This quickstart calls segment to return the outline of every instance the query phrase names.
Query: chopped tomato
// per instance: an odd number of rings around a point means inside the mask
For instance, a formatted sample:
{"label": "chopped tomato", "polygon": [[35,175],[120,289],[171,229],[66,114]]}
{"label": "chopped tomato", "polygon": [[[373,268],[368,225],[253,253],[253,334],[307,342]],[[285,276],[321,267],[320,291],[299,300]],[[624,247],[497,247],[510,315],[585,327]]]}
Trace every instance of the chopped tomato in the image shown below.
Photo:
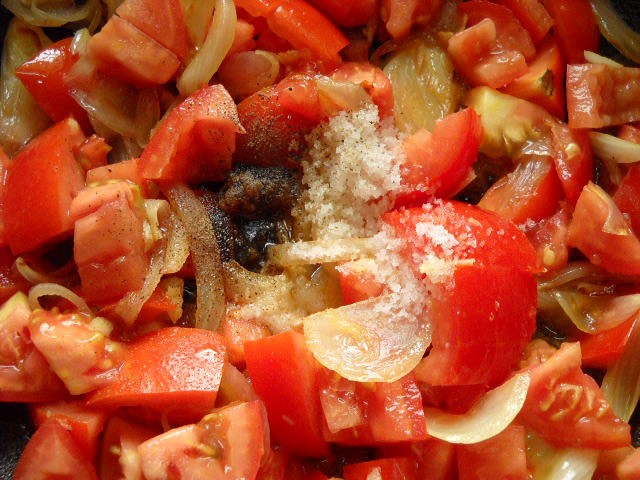
{"label": "chopped tomato", "polygon": [[134,158],[114,163],[101,166],[96,166],[88,170],[86,174],[86,180],[88,184],[91,183],[103,182],[111,180],[128,180],[136,184],[141,186],[144,184],[144,180],[140,175],[138,170],[139,158]]}
{"label": "chopped tomato", "polygon": [[572,210],[566,204],[562,203],[557,211],[551,216],[542,220],[532,228],[527,230],[526,234],[536,251],[540,263],[545,269],[555,271],[559,270],[567,265],[569,256],[568,237],[568,227],[571,220]]}
{"label": "chopped tomato", "polygon": [[9,166],[5,183],[4,204],[12,206],[3,210],[6,240],[15,256],[66,236],[73,230],[73,222],[68,213],[72,199],[84,185],[84,173],[75,158],[74,151],[84,142],[84,136],[76,120],[69,118],[54,125],[30,141],[13,159]]}
{"label": "chopped tomato", "polygon": [[342,32],[338,29],[321,13],[303,0],[286,0],[279,4],[267,19],[267,24],[272,31],[289,42],[297,49],[308,49],[321,60],[336,64],[341,62],[339,51],[348,45],[348,41]]}
{"label": "chopped tomato", "polygon": [[322,413],[318,391],[318,378],[319,366],[305,345],[304,336],[294,331],[283,333],[262,339],[245,343],[244,347],[248,374],[257,393],[264,402],[268,413],[271,432],[276,442],[294,453],[304,456],[327,456],[329,448],[322,435]]}
{"label": "chopped tomato", "polygon": [[636,449],[624,458],[617,466],[615,471],[616,477],[620,480],[632,480],[640,476],[640,450]]}
{"label": "chopped tomato", "polygon": [[594,168],[592,152],[588,131],[569,128],[566,124],[558,122],[553,124],[551,128],[552,143],[554,150],[554,161],[557,173],[567,198],[571,204],[575,205],[582,190],[594,176]]}
{"label": "chopped tomato", "polygon": [[497,435],[481,442],[470,445],[457,445],[457,452],[459,480],[468,480],[501,479],[520,480],[527,480],[529,477],[527,469],[527,463],[525,441],[525,430],[523,426],[512,424]]}
{"label": "chopped tomato", "polygon": [[93,320],[81,314],[64,314],[43,310],[35,310],[31,317],[29,331],[33,343],[46,359],[52,369],[64,383],[70,393],[76,395],[88,392],[108,383],[116,374],[121,362],[123,345],[108,338],[111,325],[103,319]]}
{"label": "chopped tomato", "polygon": [[[488,391],[488,387],[482,384],[470,385],[456,385],[434,386],[420,381],[419,385],[423,398],[423,403],[427,406],[434,407],[455,414],[462,414],[466,412]],[[420,369],[416,373],[420,374]]]}
{"label": "chopped tomato", "polygon": [[397,457],[411,459],[417,466],[417,479],[442,480],[453,480],[457,478],[456,465],[456,445],[435,438],[431,438],[426,441],[408,444],[399,444],[382,446],[377,449],[380,455],[385,458],[390,457]]}
{"label": "chopped tomato", "polygon": [[310,3],[327,16],[339,26],[351,28],[364,25],[370,21],[376,13],[377,9],[377,0],[310,0]]}
{"label": "chopped tomato", "polygon": [[70,94],[69,86],[65,82],[64,78],[73,64],[77,61],[78,57],[71,52],[71,44],[73,39],[69,37],[53,44],[41,51],[32,59],[24,63],[16,70],[15,74],[25,86],[41,107],[53,121],[58,122],[63,120],[69,116],[73,116],[81,126],[84,132],[90,132],[92,128],[87,113]]}
{"label": "chopped tomato", "polygon": [[535,156],[521,159],[514,171],[495,182],[487,191],[478,204],[482,208],[495,212],[517,224],[523,223],[528,219],[538,221],[553,214],[557,209],[564,193],[552,161],[549,157]]}
{"label": "chopped tomato", "polygon": [[137,86],[142,87],[166,83],[173,77],[180,65],[180,59],[171,51],[121,17],[113,15],[101,30],[92,37],[87,47],[89,55],[95,62],[99,70],[114,77]]}
{"label": "chopped tomato", "polygon": [[51,369],[42,354],[35,348],[28,331],[31,312],[26,295],[20,292],[14,295],[0,307],[0,401],[7,402],[43,402],[59,400],[69,395],[64,385]]}
{"label": "chopped tomato", "polygon": [[248,319],[235,315],[233,310],[229,310],[223,322],[223,332],[229,360],[234,366],[244,367],[245,363],[244,348],[244,343],[248,341],[258,340],[267,337],[270,333],[267,327],[258,323],[252,319]]}
{"label": "chopped tomato", "polygon": [[620,210],[626,217],[629,221],[636,235],[640,232],[640,204],[638,201],[640,194],[640,166],[632,164],[622,180],[613,196],[613,200]]}
{"label": "chopped tomato", "polygon": [[91,409],[85,405],[83,400],[74,400],[70,401],[61,401],[52,403],[33,405],[31,418],[37,427],[50,419],[56,420],[68,431],[87,458],[93,460],[96,454],[98,445],[98,436],[102,431],[107,415],[103,412]]}
{"label": "chopped tomato", "polygon": [[378,106],[380,118],[389,118],[393,117],[393,112],[394,100],[391,82],[384,72],[378,68],[370,64],[362,63],[349,62],[342,65],[331,74],[331,78],[338,80],[347,81],[361,85],[370,95],[374,103]]}
{"label": "chopped tomato", "polygon": [[471,173],[473,164],[476,160],[482,136],[482,127],[478,114],[471,108],[467,108],[462,111],[450,114],[437,122],[432,133],[422,129],[406,139],[403,146],[406,156],[406,160],[401,169],[403,190],[396,200],[396,206],[422,203],[432,196],[448,198],[460,190]]}
{"label": "chopped tomato", "polygon": [[622,447],[628,445],[631,439],[629,425],[614,414],[595,380],[580,370],[581,351],[579,343],[563,343],[561,348],[541,363],[535,363],[527,368],[531,375],[531,382],[525,403],[519,415],[520,420],[527,426],[555,445],[563,447],[607,449]]}
{"label": "chopped tomato", "polygon": [[381,7],[381,15],[387,31],[393,39],[397,39],[407,36],[414,25],[427,25],[432,18],[439,10],[443,2],[442,0],[383,0]]}
{"label": "chopped tomato", "polygon": [[317,84],[313,78],[307,75],[293,75],[284,79],[276,85],[276,88],[278,101],[287,111],[301,115],[316,124],[328,117],[321,102],[319,89]]}
{"label": "chopped tomato", "polygon": [[284,3],[285,0],[236,0],[236,5],[244,9],[251,15],[255,17],[269,17],[273,12],[280,4]]}
{"label": "chopped tomato", "polygon": [[638,123],[632,124],[625,124],[620,127],[618,131],[618,137],[624,140],[626,140],[640,145],[640,127]]}
{"label": "chopped tomato", "polygon": [[27,292],[31,285],[18,271],[15,266],[15,261],[16,259],[8,247],[0,247],[0,303],[3,303],[16,293],[19,291]]}
{"label": "chopped tomato", "polygon": [[553,25],[553,19],[543,4],[540,0],[499,0],[499,2],[509,8],[522,26],[528,31],[534,43],[538,44],[546,37]]}
{"label": "chopped tomato", "polygon": [[170,112],[159,124],[142,154],[139,163],[139,172],[143,178],[153,180],[165,180],[194,182],[217,181],[225,179],[231,167],[231,158],[235,149],[236,133],[245,133],[239,121],[235,104],[226,90],[220,85],[206,86],[192,94]]}
{"label": "chopped tomato", "polygon": [[344,263],[337,267],[339,275],[340,287],[344,303],[349,304],[368,299],[369,298],[379,296],[384,291],[384,285],[376,280],[375,276],[376,266],[376,262],[372,259],[365,258]]}
{"label": "chopped tomato", "polygon": [[408,458],[385,458],[366,462],[350,464],[344,467],[344,480],[367,480],[373,478],[377,478],[383,480],[404,480],[416,477],[416,467]]}
{"label": "chopped tomato", "polygon": [[259,398],[246,375],[230,363],[225,362],[223,369],[220,386],[216,402],[216,406],[225,406],[235,402],[247,402],[260,399]]}
{"label": "chopped tomato", "polygon": [[617,67],[601,64],[591,64],[567,65],[567,104],[569,127],[574,128],[600,128],[615,125],[619,125],[640,120],[640,95],[637,89],[627,87],[640,80],[640,68]]}
{"label": "chopped tomato", "polygon": [[180,0],[124,0],[116,10],[116,14],[144,33],[164,47],[172,52],[181,60],[185,60],[191,49],[190,42]]}
{"label": "chopped tomato", "polygon": [[565,64],[557,42],[554,37],[550,36],[540,44],[535,58],[531,61],[527,73],[514,80],[501,90],[505,93],[532,102],[543,107],[550,113],[562,120],[566,119],[565,82]]}
{"label": "chopped tomato", "polygon": [[175,478],[216,478],[255,479],[264,454],[269,448],[266,418],[261,401],[234,404],[218,409],[207,415],[198,423],[176,428],[146,441],[138,447],[144,478],[148,480],[167,480]]}
{"label": "chopped tomato", "polygon": [[58,421],[52,419],[43,423],[36,431],[25,448],[16,467],[13,478],[17,480],[73,479],[99,480],[91,460],[86,457],[71,435]]}
{"label": "chopped tomato", "polygon": [[119,370],[119,375],[88,398],[88,404],[99,408],[136,407],[145,407],[158,415],[164,412],[171,418],[186,420],[197,420],[210,411],[214,405],[221,378],[225,350],[223,340],[218,333],[194,328],[168,327],[146,335],[132,342],[125,351],[123,364]]}
{"label": "chopped tomato", "polygon": [[589,259],[593,263],[613,273],[632,275],[640,274],[640,240],[633,231],[611,197],[600,186],[590,183],[583,190],[578,200],[568,232],[568,244],[581,250]]}
{"label": "chopped tomato", "polygon": [[544,4],[554,23],[553,29],[568,64],[584,63],[584,50],[597,52],[600,44],[600,35],[595,16],[588,0],[543,0]]}
{"label": "chopped tomato", "polygon": [[108,155],[111,150],[111,146],[107,144],[105,139],[93,133],[90,137],[88,137],[78,149],[77,156],[78,161],[86,171],[97,167],[106,166],[108,163]]}
{"label": "chopped tomato", "polygon": [[605,369],[609,367],[622,355],[630,335],[631,329],[635,322],[635,318],[632,318],[611,329],[593,334],[583,334],[579,337],[582,354],[582,363],[587,367]]}
{"label": "chopped tomato", "polygon": [[259,471],[256,480],[311,480],[305,477],[300,459],[284,449],[276,447],[268,451],[265,455]]}

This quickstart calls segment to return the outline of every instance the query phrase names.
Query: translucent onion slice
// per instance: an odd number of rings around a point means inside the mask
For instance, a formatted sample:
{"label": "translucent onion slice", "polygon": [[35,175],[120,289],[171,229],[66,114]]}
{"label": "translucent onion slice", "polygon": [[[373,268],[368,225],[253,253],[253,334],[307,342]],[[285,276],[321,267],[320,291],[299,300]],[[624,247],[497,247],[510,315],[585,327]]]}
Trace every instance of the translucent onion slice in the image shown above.
{"label": "translucent onion slice", "polygon": [[303,320],[304,331],[307,346],[321,364],[348,379],[363,382],[392,382],[407,374],[419,363],[431,341],[430,323],[419,318],[409,311],[401,295],[387,294],[378,297],[333,309],[327,309],[309,316]]}
{"label": "translucent onion slice", "polygon": [[628,340],[623,353],[614,365],[608,369],[603,380],[602,386],[602,390],[614,413],[621,418],[628,422],[636,407],[640,396],[640,319],[637,318],[634,323]]}
{"label": "translucent onion slice", "polygon": [[640,162],[640,145],[633,142],[600,132],[589,132],[589,136],[595,155],[602,160],[618,163],[627,164]]}
{"label": "translucent onion slice", "polygon": [[193,45],[199,48],[205,40],[207,32],[207,28],[211,20],[215,5],[215,0],[180,0],[189,35]]}
{"label": "translucent onion slice", "polygon": [[617,13],[609,0],[590,0],[591,6],[596,15],[601,33],[621,54],[636,63],[640,63],[640,34],[632,29]]}
{"label": "translucent onion slice", "polygon": [[176,273],[181,270],[189,255],[189,239],[185,227],[176,215],[172,212],[166,221],[166,245],[164,261],[163,274],[167,274]]}
{"label": "translucent onion slice", "polygon": [[368,238],[344,238],[346,239],[324,240],[319,240],[300,242],[287,243],[270,246],[268,253],[269,259],[273,264],[280,266],[307,265],[312,264],[342,262],[352,260],[366,256],[369,256],[378,251],[378,246],[374,239]]}
{"label": "translucent onion slice", "polygon": [[601,64],[610,66],[615,68],[622,67],[623,65],[607,57],[598,54],[592,51],[584,50],[584,57],[587,62],[594,64]]}
{"label": "translucent onion slice", "polygon": [[71,290],[61,285],[53,283],[42,283],[31,287],[28,297],[30,306],[33,310],[43,308],[39,301],[41,297],[50,296],[55,296],[63,298],[75,305],[79,312],[90,316],[94,316],[93,312],[84,300]]}
{"label": "translucent onion slice", "polygon": [[197,293],[195,327],[211,330],[216,330],[225,314],[226,306],[222,264],[218,245],[213,225],[203,205],[190,188],[180,182],[161,189],[187,230],[195,274]]}
{"label": "translucent onion slice", "polygon": [[337,113],[340,111],[352,112],[363,109],[372,103],[371,97],[366,92],[363,87],[351,82],[335,80],[325,76],[318,76],[315,80],[317,85],[321,103],[325,111],[330,114]]}
{"label": "translucent onion slice", "polygon": [[568,448],[557,448],[533,434],[529,433],[526,440],[527,458],[527,463],[533,467],[533,480],[586,480],[591,479],[597,467],[600,452],[596,450]]}
{"label": "translucent onion slice", "polygon": [[18,271],[26,280],[32,284],[49,283],[68,284],[73,276],[73,271],[75,267],[72,261],[57,270],[45,273],[39,271],[27,263],[27,262],[22,256],[15,259],[15,266]]}
{"label": "translucent onion slice", "polygon": [[200,49],[188,64],[177,82],[178,91],[183,95],[187,96],[208,83],[216,72],[221,63],[228,52],[234,40],[237,20],[235,6],[233,0],[216,0],[214,14],[205,40]]}
{"label": "translucent onion slice", "polygon": [[79,4],[65,0],[32,0],[28,1],[22,0],[2,0],[2,4],[18,18],[34,26],[47,27],[58,27],[69,23],[80,24],[83,26],[89,26],[90,31],[94,31],[97,27],[102,17],[102,7],[99,0],[88,0]]}
{"label": "translucent onion slice", "polygon": [[531,379],[529,373],[519,373],[498,387],[488,392],[465,414],[453,414],[434,408],[425,408],[425,414],[427,421],[427,432],[432,436],[451,443],[462,444],[474,444],[490,438],[502,432],[517,416],[525,402]]}

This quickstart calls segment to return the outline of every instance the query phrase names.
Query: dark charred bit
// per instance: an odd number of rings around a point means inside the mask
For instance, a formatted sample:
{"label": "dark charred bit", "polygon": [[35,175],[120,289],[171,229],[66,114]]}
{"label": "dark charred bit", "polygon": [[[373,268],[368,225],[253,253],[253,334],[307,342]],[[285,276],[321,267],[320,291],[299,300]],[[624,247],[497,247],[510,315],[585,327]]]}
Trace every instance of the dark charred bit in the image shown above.
{"label": "dark charred bit", "polygon": [[288,212],[299,194],[301,177],[300,172],[282,167],[262,167],[246,165],[237,166],[230,174],[220,193],[219,207],[230,215],[252,218],[258,216],[280,212]]}
{"label": "dark charred bit", "polygon": [[279,224],[281,221],[276,216],[270,218],[248,219],[238,219],[237,224],[237,234],[235,238],[235,244],[236,260],[247,269],[258,272],[261,271],[265,263],[267,249],[269,245],[279,243]]}
{"label": "dark charred bit", "polygon": [[218,195],[217,193],[204,190],[195,191],[206,210],[213,225],[215,232],[221,258],[223,262],[233,259],[235,255],[234,248],[234,239],[236,235],[235,229],[231,217],[218,206]]}

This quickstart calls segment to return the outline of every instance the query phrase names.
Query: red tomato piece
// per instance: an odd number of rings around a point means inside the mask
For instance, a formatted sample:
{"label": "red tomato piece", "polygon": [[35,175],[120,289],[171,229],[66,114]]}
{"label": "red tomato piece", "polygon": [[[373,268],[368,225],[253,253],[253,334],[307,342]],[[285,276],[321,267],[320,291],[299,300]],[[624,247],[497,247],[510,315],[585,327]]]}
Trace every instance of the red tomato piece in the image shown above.
{"label": "red tomato piece", "polygon": [[612,365],[622,354],[628,341],[631,330],[634,324],[635,318],[632,318],[611,329],[593,334],[582,334],[579,339],[582,353],[582,362],[584,366],[592,368],[606,369]]}
{"label": "red tomato piece", "polygon": [[626,219],[617,207],[611,197],[601,188],[591,182],[583,190],[578,200],[568,232],[568,244],[581,250],[589,259],[593,263],[613,273],[632,275],[640,274],[640,241],[628,224]]}
{"label": "red tomato piece", "polygon": [[337,267],[339,278],[341,291],[344,303],[349,304],[375,297],[383,293],[384,285],[376,280],[375,274],[376,268],[376,262],[372,259],[365,258],[344,263]]}
{"label": "red tomato piece", "polygon": [[327,116],[320,99],[320,93],[316,82],[312,77],[305,75],[294,75],[284,79],[276,85],[276,88],[278,101],[287,111],[298,114],[317,124]]}
{"label": "red tomato piece", "polygon": [[640,126],[636,123],[634,124],[625,124],[620,127],[618,131],[618,137],[624,140],[630,141],[637,144],[640,144]]}
{"label": "red tomato piece", "polygon": [[73,222],[69,215],[69,209],[72,199],[84,185],[84,174],[74,155],[74,151],[84,142],[84,136],[76,120],[69,118],[54,125],[30,141],[13,159],[8,169],[5,185],[4,198],[5,205],[12,206],[3,210],[6,240],[15,256],[66,236],[73,228]]}
{"label": "red tomato piece", "polygon": [[303,0],[284,0],[267,18],[267,24],[272,31],[289,42],[297,49],[308,49],[316,56],[322,60],[336,64],[342,63],[338,52],[348,44],[348,40],[341,31],[334,26],[324,15]]}
{"label": "red tomato piece", "polygon": [[636,235],[640,232],[640,204],[637,199],[640,198],[640,166],[636,165],[631,165],[619,186],[613,196],[613,200],[620,210],[629,220]]}
{"label": "red tomato piece", "polygon": [[131,182],[141,186],[144,184],[144,180],[141,176],[138,170],[139,158],[134,158],[102,166],[97,166],[88,170],[86,174],[86,179],[87,183],[94,183],[103,182],[111,180],[128,180]]}
{"label": "red tomato piece", "polygon": [[269,17],[278,6],[287,0],[237,0],[236,5],[244,9],[251,15],[255,17]]}
{"label": "red tomato piece", "polygon": [[51,119],[56,122],[61,121],[71,115],[78,121],[84,132],[91,132],[92,128],[87,113],[70,94],[69,88],[64,78],[79,57],[72,54],[71,49],[72,37],[58,41],[40,52],[32,59],[24,63],[16,70],[15,74]]}
{"label": "red tomato piece", "polygon": [[311,4],[328,17],[338,26],[343,27],[351,28],[367,24],[373,18],[377,11],[377,0],[349,0],[345,1],[339,0],[309,0]]}
{"label": "red tomato piece", "polygon": [[620,480],[633,480],[640,477],[640,450],[636,449],[628,455],[616,466],[615,473],[616,477]]}
{"label": "red tomato piece", "polygon": [[579,343],[563,343],[560,349],[554,353],[544,362],[528,367],[531,375],[531,382],[525,403],[519,415],[522,422],[556,446],[578,448],[611,449],[629,445],[631,438],[629,424],[619,418],[614,414],[595,380],[580,370],[581,353]]}
{"label": "red tomato piece", "polygon": [[51,419],[58,421],[71,435],[77,444],[86,456],[86,458],[93,460],[97,452],[98,440],[98,436],[102,431],[107,417],[106,413],[88,408],[81,399],[73,401],[64,401],[35,405],[32,409],[31,417],[36,427]]}
{"label": "red tomato piece", "polygon": [[378,453],[384,458],[391,457],[407,458],[414,462],[417,466],[417,479],[442,480],[453,480],[457,478],[456,457],[456,445],[435,438],[431,438],[425,441],[407,444],[401,444],[382,446],[377,449]]}
{"label": "red tomato piece", "polygon": [[309,480],[305,475],[302,464],[299,458],[281,448],[269,450],[264,457],[257,476],[255,480]]}
{"label": "red tomato piece", "polygon": [[45,422],[37,429],[27,445],[16,467],[13,478],[17,480],[42,480],[58,478],[92,480],[99,480],[91,460],[86,457],[69,432],[57,421],[52,419]]}
{"label": "red tomato piece", "polygon": [[19,291],[27,292],[31,285],[17,270],[15,266],[15,258],[8,247],[0,247],[0,304],[3,303],[16,293]]}
{"label": "red tomato piece", "polygon": [[191,50],[191,46],[180,0],[125,0],[116,10],[116,14],[147,35],[164,47],[174,53],[180,60],[184,60]]}
{"label": "red tomato piece", "polygon": [[90,56],[95,62],[99,70],[111,76],[140,87],[162,84],[166,83],[174,76],[180,65],[180,61],[176,55],[123,18],[113,15],[99,32],[92,36],[87,48]]}
{"label": "red tomato piece", "polygon": [[294,331],[290,331],[259,340],[248,342],[244,345],[247,370],[248,374],[257,393],[264,402],[267,410],[272,435],[276,442],[296,454],[303,456],[317,457],[329,455],[329,448],[322,435],[322,412],[318,392],[318,378],[319,366],[305,345],[304,336]]}
{"label": "red tomato piece", "polygon": [[420,382],[419,385],[423,398],[423,403],[428,406],[438,408],[454,414],[462,414],[466,412],[488,391],[488,387],[482,384],[470,385],[457,385],[435,386]]}
{"label": "red tomato piece", "polygon": [[501,479],[518,480],[527,480],[529,476],[527,469],[525,438],[525,430],[523,426],[512,424],[499,434],[487,440],[471,445],[457,445],[457,452],[459,480],[468,480]]}
{"label": "red tomato piece", "polygon": [[566,119],[565,82],[565,64],[557,42],[554,37],[551,36],[539,45],[537,55],[531,62],[527,73],[508,84],[501,91],[510,95],[527,100],[543,107],[550,113],[562,120]]}
{"label": "red tomato piece", "polygon": [[545,269],[555,271],[559,270],[567,265],[569,256],[568,239],[568,227],[571,220],[572,209],[565,204],[561,204],[560,208],[550,217],[544,219],[526,232],[527,236],[535,249],[540,263]]}
{"label": "red tomato piece", "polygon": [[598,52],[600,43],[600,35],[596,19],[588,0],[543,0],[544,4],[554,23],[554,32],[568,64],[584,63],[584,50]]}
{"label": "red tomato piece", "polygon": [[426,130],[421,130],[406,139],[403,146],[406,156],[406,162],[401,166],[402,178],[402,191],[396,201],[396,207],[411,204],[421,204],[432,196],[447,198],[460,191],[471,172],[473,163],[475,163],[482,138],[482,126],[479,115],[471,108],[467,108],[462,111],[447,115],[436,123],[432,134]]}
{"label": "red tomato piece", "polygon": [[243,368],[245,366],[244,343],[248,341],[258,340],[267,337],[270,333],[268,328],[252,319],[245,318],[235,315],[233,310],[229,310],[223,322],[223,332],[229,360],[233,365]]}
{"label": "red tomato piece", "polygon": [[636,86],[640,78],[640,69],[629,67],[616,67],[600,64],[567,65],[567,103],[569,127],[574,128],[599,128],[615,125],[619,125],[640,120],[640,89]]}
{"label": "red tomato piece", "polygon": [[397,39],[405,36],[409,34],[414,25],[426,26],[433,17],[439,10],[442,4],[442,0],[383,0],[380,10],[382,19],[385,23],[385,27],[392,38]]}
{"label": "red tomato piece", "polygon": [[102,440],[102,446],[98,462],[98,472],[101,480],[143,480],[138,446],[147,440],[162,433],[160,429],[134,423],[118,417],[111,417],[106,425],[105,431]]}
{"label": "red tomato piece", "polygon": [[67,396],[68,392],[58,377],[51,371],[45,358],[35,347],[28,333],[31,312],[26,295],[20,292],[13,296],[0,307],[0,401],[7,402],[43,402],[59,400]]}
{"label": "red tomato piece", "polygon": [[344,476],[344,480],[365,480],[373,478],[377,478],[383,480],[403,480],[416,478],[416,467],[408,458],[384,458],[366,462],[350,464],[345,466],[343,472]]}
{"label": "red tomato piece", "polygon": [[362,63],[349,62],[342,65],[330,75],[335,80],[347,81],[361,85],[371,97],[374,103],[378,106],[380,118],[391,118],[393,115],[394,97],[390,80],[382,70],[370,64]]}
{"label": "red tomato piece", "polygon": [[562,123],[553,123],[551,128],[554,159],[557,174],[562,184],[566,197],[572,205],[575,205],[582,190],[592,179],[594,174],[593,154],[588,131],[573,129]]}
{"label": "red tomato piece", "polygon": [[487,191],[478,204],[482,208],[495,212],[502,217],[508,219],[517,224],[521,224],[528,220],[538,221],[553,214],[558,208],[560,200],[564,198],[564,193],[553,163],[549,157],[531,156],[521,160],[513,171],[495,182]]}
{"label": "red tomato piece", "polygon": [[509,8],[522,26],[528,31],[534,43],[537,44],[542,41],[553,26],[553,19],[540,0],[499,0],[499,2]]}
{"label": "red tomato piece", "polygon": [[159,124],[142,154],[139,163],[139,172],[143,178],[153,180],[167,180],[191,182],[219,181],[225,179],[231,167],[231,158],[235,149],[236,133],[245,133],[239,120],[235,104],[226,90],[220,85],[206,86],[192,94],[170,112]]}
{"label": "red tomato piece", "polygon": [[8,166],[10,161],[0,145],[0,246],[6,245],[6,240],[4,220],[4,200],[6,187],[5,186]]}
{"label": "red tomato piece", "polygon": [[218,409],[204,417],[200,422],[170,430],[141,444],[138,449],[144,478],[148,480],[167,480],[175,478],[214,478],[255,479],[264,454],[269,448],[266,416],[261,401],[256,401],[231,405]]}
{"label": "red tomato piece", "polygon": [[87,138],[79,148],[77,154],[77,160],[86,171],[98,167],[108,165],[108,155],[112,148],[107,144],[105,139],[93,133],[91,136]]}

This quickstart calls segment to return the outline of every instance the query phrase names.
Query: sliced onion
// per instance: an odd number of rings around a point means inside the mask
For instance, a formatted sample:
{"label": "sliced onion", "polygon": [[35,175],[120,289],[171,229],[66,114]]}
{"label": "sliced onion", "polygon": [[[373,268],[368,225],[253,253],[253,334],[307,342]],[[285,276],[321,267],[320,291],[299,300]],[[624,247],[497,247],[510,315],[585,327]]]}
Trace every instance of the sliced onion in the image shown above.
{"label": "sliced onion", "polygon": [[68,263],[59,269],[51,272],[45,273],[39,271],[29,265],[23,257],[18,257],[15,261],[15,266],[18,271],[26,280],[32,284],[49,283],[67,284],[71,280],[73,269],[73,262]]}
{"label": "sliced onion", "polygon": [[181,270],[189,255],[189,239],[185,227],[177,216],[172,212],[166,221],[166,247],[164,261],[163,274],[167,274],[176,273]]}
{"label": "sliced onion", "polygon": [[533,467],[533,480],[583,480],[591,479],[597,467],[600,452],[596,450],[568,448],[557,448],[529,432],[526,439],[527,463]]}
{"label": "sliced onion", "polygon": [[306,344],[316,358],[321,364],[348,379],[363,382],[392,382],[407,374],[419,363],[431,341],[430,323],[421,319],[409,310],[401,295],[387,294],[378,297],[333,309],[328,309],[306,317],[303,321]]}
{"label": "sliced onion", "polygon": [[363,87],[352,82],[335,80],[325,76],[318,76],[315,80],[317,85],[321,103],[325,112],[331,115],[340,111],[353,112],[365,108],[372,103],[371,97],[366,92]]}
{"label": "sliced onion", "polygon": [[636,63],[640,63],[640,34],[632,29],[617,13],[609,0],[590,0],[591,6],[596,15],[601,33],[621,54]]}
{"label": "sliced onion", "polygon": [[169,215],[170,209],[168,202],[162,199],[144,199],[145,221],[143,226],[146,250],[148,250],[164,237],[163,233],[160,226],[161,220]]}
{"label": "sliced onion", "polygon": [[205,40],[207,32],[207,28],[211,20],[214,10],[215,4],[215,0],[180,0],[190,39],[195,47],[199,48]]}
{"label": "sliced onion", "polygon": [[182,95],[187,96],[208,83],[216,72],[221,63],[228,52],[234,40],[237,19],[235,6],[233,0],[216,0],[214,14],[205,40],[201,48],[191,60],[177,81],[178,90]]}
{"label": "sliced onion", "polygon": [[352,260],[373,254],[378,250],[377,242],[370,238],[344,238],[346,239],[324,240],[319,240],[300,242],[286,243],[271,246],[268,251],[269,259],[275,265],[282,266],[303,265],[340,262]]}
{"label": "sliced onion", "polygon": [[[46,27],[58,27],[69,23],[80,24],[84,26],[89,26],[92,32],[96,29],[102,17],[102,7],[99,0],[88,0],[84,2],[80,2],[80,5],[73,1],[63,0],[2,0],[2,4],[17,17],[30,24],[35,26]],[[40,4],[44,7],[40,9]]]}
{"label": "sliced onion", "polygon": [[633,325],[624,351],[621,356],[612,367],[608,369],[603,380],[602,386],[602,390],[614,413],[621,418],[628,422],[636,407],[640,396],[640,319],[637,318]]}
{"label": "sliced onion", "polygon": [[594,153],[598,158],[615,163],[627,164],[640,162],[640,145],[633,142],[616,137],[605,133],[592,131],[589,136]]}
{"label": "sliced onion", "polygon": [[584,57],[587,62],[594,64],[601,64],[616,68],[624,66],[623,65],[607,57],[598,54],[592,51],[584,50]]}
{"label": "sliced onion", "polygon": [[425,408],[425,414],[427,421],[427,432],[434,437],[451,443],[462,444],[474,444],[490,438],[502,432],[517,416],[525,402],[531,379],[529,373],[519,373],[498,387],[486,393],[469,411],[462,415],[449,413],[435,408]]}
{"label": "sliced onion", "polygon": [[219,247],[216,238],[215,231],[210,218],[201,202],[190,188],[180,182],[172,185],[163,187],[162,190],[185,227],[189,237],[190,249],[194,267],[197,292],[196,311],[196,327],[211,330],[216,330],[225,314],[226,304],[222,266]]}
{"label": "sliced onion", "polygon": [[43,308],[39,301],[40,298],[46,296],[55,296],[63,298],[75,305],[79,312],[93,317],[93,312],[82,298],[66,287],[53,283],[42,283],[32,287],[29,291],[28,297],[30,306],[33,310]]}

